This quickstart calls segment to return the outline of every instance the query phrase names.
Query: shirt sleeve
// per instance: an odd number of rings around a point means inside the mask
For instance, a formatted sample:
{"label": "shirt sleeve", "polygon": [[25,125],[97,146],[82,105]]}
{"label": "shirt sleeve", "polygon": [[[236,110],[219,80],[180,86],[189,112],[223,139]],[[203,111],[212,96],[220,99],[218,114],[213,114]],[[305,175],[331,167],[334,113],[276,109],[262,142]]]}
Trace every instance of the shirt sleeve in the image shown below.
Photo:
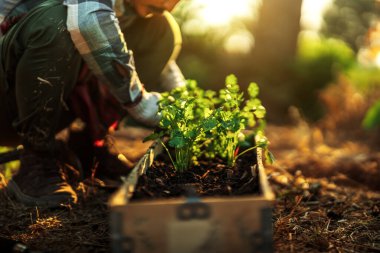
{"label": "shirt sleeve", "polygon": [[[21,2],[21,0],[0,0],[0,24],[2,23],[6,16],[10,13],[13,8]],[[0,38],[1,36],[1,30],[0,32]]]}
{"label": "shirt sleeve", "polygon": [[[136,87],[135,76],[137,75],[133,61],[132,51],[128,51],[127,46],[120,28],[119,22],[113,9],[113,5],[112,0],[66,0],[65,4],[68,8],[67,26],[74,44],[93,73],[103,82],[107,84],[112,94],[123,104],[133,102],[140,94],[142,90],[141,84]],[[119,72],[115,67],[115,63],[123,64],[129,73],[125,74]]]}

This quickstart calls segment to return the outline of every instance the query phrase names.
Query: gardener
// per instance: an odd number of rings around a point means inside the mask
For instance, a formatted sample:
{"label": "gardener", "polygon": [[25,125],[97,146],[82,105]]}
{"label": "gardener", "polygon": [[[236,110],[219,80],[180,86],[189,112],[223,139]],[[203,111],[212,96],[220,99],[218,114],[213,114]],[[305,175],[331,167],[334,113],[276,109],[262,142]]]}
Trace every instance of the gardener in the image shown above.
{"label": "gardener", "polygon": [[[55,134],[79,117],[84,121],[86,128],[81,134],[72,134],[71,148],[76,151],[85,150],[90,153],[109,160],[113,158],[101,144],[110,126],[122,118],[124,112],[142,124],[154,127],[159,121],[157,102],[161,95],[155,91],[167,90],[184,84],[184,78],[175,62],[180,47],[181,39],[178,26],[169,13],[180,0],[64,0],[62,5],[62,0],[0,0],[0,16],[1,30],[0,51],[0,145],[9,145],[13,140],[12,131],[19,137],[24,148],[20,158],[21,164],[18,174],[9,181],[8,190],[20,201],[28,205],[39,205],[56,206],[69,203],[76,203],[77,197],[64,172],[68,170],[67,155],[56,141]],[[94,159],[87,156],[84,163]]]}

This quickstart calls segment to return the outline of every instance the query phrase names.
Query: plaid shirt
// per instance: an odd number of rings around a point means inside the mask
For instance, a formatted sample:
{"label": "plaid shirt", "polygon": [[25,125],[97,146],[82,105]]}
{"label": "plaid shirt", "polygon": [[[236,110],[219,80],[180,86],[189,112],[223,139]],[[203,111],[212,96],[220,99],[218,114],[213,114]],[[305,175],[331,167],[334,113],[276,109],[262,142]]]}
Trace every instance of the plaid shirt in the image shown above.
{"label": "plaid shirt", "polygon": [[[21,0],[0,0],[0,24],[2,23],[5,18],[10,12]],[[0,33],[0,38],[2,34],[1,35],[1,30]]]}
{"label": "plaid shirt", "polygon": [[[134,102],[141,94],[143,88],[139,83],[136,71],[134,66],[132,52],[128,50],[123,34],[120,28],[119,21],[122,21],[122,26],[128,26],[136,16],[131,7],[124,4],[124,0],[63,0],[63,4],[68,7],[67,18],[67,28],[76,47],[88,66],[101,82],[107,84],[112,94],[123,104]],[[7,19],[7,15],[11,12],[21,13],[17,10],[31,9],[28,5],[32,2],[41,2],[41,0],[0,0],[0,22]],[[129,75],[119,73],[114,66],[115,62],[121,63],[129,71]],[[12,10],[17,5],[16,9]]]}

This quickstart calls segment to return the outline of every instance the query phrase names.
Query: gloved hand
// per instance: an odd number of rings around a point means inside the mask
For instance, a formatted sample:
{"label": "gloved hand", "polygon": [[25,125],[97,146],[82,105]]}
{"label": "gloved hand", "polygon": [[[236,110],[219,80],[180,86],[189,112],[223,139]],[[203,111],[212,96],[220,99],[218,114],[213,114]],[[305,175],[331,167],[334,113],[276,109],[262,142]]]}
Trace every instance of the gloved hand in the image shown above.
{"label": "gloved hand", "polygon": [[158,102],[161,98],[161,94],[156,92],[147,92],[143,88],[141,100],[136,103],[130,105],[126,105],[125,108],[132,117],[139,122],[151,127],[158,125],[162,115],[158,111]]}
{"label": "gloved hand", "polygon": [[117,61],[113,62],[114,66],[119,73],[124,79],[124,82],[128,82],[129,89],[127,93],[130,98],[130,102],[124,104],[124,108],[129,114],[133,118],[137,121],[148,126],[152,127],[157,126],[161,118],[160,114],[158,112],[158,102],[162,96],[156,92],[147,92],[144,88],[135,70],[132,51],[129,52],[130,56],[129,61],[127,64]]}

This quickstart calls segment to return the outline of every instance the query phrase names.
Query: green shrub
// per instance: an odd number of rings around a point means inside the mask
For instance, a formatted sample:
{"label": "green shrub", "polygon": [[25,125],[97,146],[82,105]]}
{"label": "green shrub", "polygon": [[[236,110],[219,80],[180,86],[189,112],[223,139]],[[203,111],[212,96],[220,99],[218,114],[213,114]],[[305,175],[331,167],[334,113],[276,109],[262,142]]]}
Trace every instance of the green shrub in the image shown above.
{"label": "green shrub", "polygon": [[363,121],[362,124],[365,129],[371,129],[377,127],[375,126],[380,126],[380,98],[367,112]]}
{"label": "green shrub", "polygon": [[[380,69],[376,67],[369,67],[358,65],[356,65],[348,71],[347,76],[351,84],[361,93],[365,96],[370,104],[376,96],[380,96]],[[362,122],[363,129],[370,129],[380,126],[380,100],[375,100],[366,113]]]}
{"label": "green shrub", "polygon": [[380,69],[376,67],[367,67],[356,64],[355,66],[348,71],[347,72],[347,76],[350,81],[355,88],[364,94],[372,93],[375,90],[380,90]]}
{"label": "green shrub", "polygon": [[298,50],[294,67],[295,73],[294,102],[296,106],[300,108],[309,119],[316,120],[323,116],[323,109],[318,100],[318,93],[329,84],[333,82],[339,73],[348,71],[355,64],[355,56],[353,51],[342,41],[334,39],[330,39],[301,35],[299,41]]}

